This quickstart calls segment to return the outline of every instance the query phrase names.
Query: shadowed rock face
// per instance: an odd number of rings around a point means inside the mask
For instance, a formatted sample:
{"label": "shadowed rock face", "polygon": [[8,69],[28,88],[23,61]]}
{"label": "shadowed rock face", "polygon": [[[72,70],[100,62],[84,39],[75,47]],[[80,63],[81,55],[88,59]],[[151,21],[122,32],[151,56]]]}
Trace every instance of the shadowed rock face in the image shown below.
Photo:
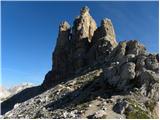
{"label": "shadowed rock face", "polygon": [[100,39],[105,39],[105,40],[110,42],[113,47],[116,47],[117,45],[116,38],[113,26],[111,20],[107,18],[103,19],[101,22],[101,26],[97,28],[94,34],[93,41],[95,42],[99,40]]}
{"label": "shadowed rock face", "polygon": [[58,83],[63,81],[63,80],[68,78],[76,74],[76,71],[91,64],[101,57],[107,55],[109,55],[113,48],[117,46],[114,29],[111,20],[106,18],[101,21],[101,26],[97,28],[95,20],[92,17],[89,12],[89,8],[86,6],[82,8],[80,12],[80,16],[76,17],[74,21],[73,26],[74,27],[70,28],[70,25],[65,21],[60,24],[59,28],[59,32],[55,49],[53,53],[52,59],[53,63],[52,70],[48,72],[42,85],[46,89],[51,87]]}

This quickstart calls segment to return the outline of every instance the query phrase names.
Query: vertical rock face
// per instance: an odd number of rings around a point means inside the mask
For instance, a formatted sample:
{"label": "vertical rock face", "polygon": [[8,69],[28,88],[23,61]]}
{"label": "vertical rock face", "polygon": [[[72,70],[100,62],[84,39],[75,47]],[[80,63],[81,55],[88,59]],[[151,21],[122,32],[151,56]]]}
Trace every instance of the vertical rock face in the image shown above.
{"label": "vertical rock face", "polygon": [[103,59],[110,54],[110,53],[117,45],[114,29],[111,20],[106,18],[101,21],[101,26],[97,28],[95,20],[92,17],[89,12],[89,8],[86,6],[80,10],[80,16],[76,17],[74,21],[72,29],[69,24],[65,21],[60,24],[59,28],[59,32],[55,49],[52,56],[52,70],[47,73],[45,77],[45,79],[42,85],[45,88],[49,88],[54,85],[68,78],[73,75],[80,69],[86,66],[90,65],[94,62],[98,61],[100,57],[101,58]]}
{"label": "vertical rock face", "polygon": [[106,18],[101,21],[101,26],[97,28],[92,39],[92,46],[87,55],[88,55],[89,63],[94,63],[92,62],[99,60],[100,58],[100,61],[110,54],[110,53],[113,49],[114,48],[117,46],[116,38],[114,30],[112,23],[110,19],[109,19]]}
{"label": "vertical rock face", "polygon": [[95,32],[94,35],[93,40],[94,42],[98,41],[98,40],[103,38],[105,40],[110,42],[110,43],[113,47],[117,46],[116,37],[112,23],[110,19],[105,18],[105,20],[104,18],[101,22],[101,26],[99,27],[98,28]]}
{"label": "vertical rock face", "polygon": [[52,57],[54,58],[52,58],[53,62],[53,65],[52,70],[56,72],[58,78],[62,77],[61,79],[63,79],[62,75],[63,74],[67,74],[67,66],[68,60],[69,46],[70,42],[69,44],[70,40],[69,42],[70,30],[70,25],[65,21],[61,23],[59,27],[59,33],[57,41],[57,46],[56,44],[55,50]]}
{"label": "vertical rock face", "polygon": [[79,16],[75,19],[74,24],[72,30],[72,40],[74,44],[73,47],[74,54],[73,52],[74,69],[76,70],[80,68],[85,66],[87,64],[86,57],[86,53],[87,53],[89,49],[89,45],[93,36],[94,32],[95,31],[97,27],[96,28],[96,23],[92,17],[90,16],[89,9],[88,7],[83,7],[80,12],[80,16]]}
{"label": "vertical rock face", "polygon": [[114,61],[120,61],[121,64],[126,61],[127,57],[126,56],[126,59],[123,57],[129,54],[130,57],[133,54],[137,55],[142,54],[145,50],[145,48],[138,43],[139,42],[133,41],[125,42],[125,41],[118,44],[116,40],[116,36],[114,30],[114,28],[110,19],[106,18],[101,21],[101,25],[97,28],[95,20],[92,17],[89,12],[89,8],[85,6],[80,11],[80,16],[76,17],[71,28],[67,21],[65,21],[60,24],[59,28],[59,32],[55,49],[52,56],[52,69],[46,74],[45,79],[42,85],[43,87],[47,89],[65,80],[74,75],[83,68],[94,64],[95,63],[100,63],[106,60],[106,59],[110,59]]}
{"label": "vertical rock face", "polygon": [[96,30],[97,26],[96,28],[96,23],[94,19],[92,17],[89,12],[89,8],[86,6],[82,8],[80,12],[80,16],[79,16],[75,19],[74,24],[72,29],[73,33],[72,31],[73,40],[75,40],[77,42],[84,39],[87,39],[88,42],[91,42],[91,40],[95,30]]}
{"label": "vertical rock face", "polygon": [[70,47],[69,49],[70,43],[69,39],[70,35],[70,24],[69,26],[68,22],[65,21],[63,22],[59,25],[59,32],[57,40],[57,43],[54,51],[52,55],[52,70],[47,73],[45,77],[45,79],[43,83],[43,86],[46,88],[48,88],[52,86],[57,83],[59,82],[56,80],[60,80],[59,81],[65,78],[69,73],[68,68],[69,55],[68,55],[70,51]]}

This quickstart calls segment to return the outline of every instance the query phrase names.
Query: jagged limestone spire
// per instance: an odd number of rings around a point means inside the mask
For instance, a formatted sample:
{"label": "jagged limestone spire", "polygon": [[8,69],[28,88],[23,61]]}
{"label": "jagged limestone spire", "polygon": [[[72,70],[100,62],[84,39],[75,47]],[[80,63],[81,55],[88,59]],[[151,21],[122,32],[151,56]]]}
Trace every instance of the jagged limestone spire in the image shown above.
{"label": "jagged limestone spire", "polygon": [[111,20],[107,18],[104,18],[101,22],[101,26],[103,30],[104,28],[104,35],[106,38],[106,39],[110,41],[113,46],[116,46],[117,44],[116,37],[113,25]]}
{"label": "jagged limestone spire", "polygon": [[91,40],[95,30],[96,30],[97,26],[96,28],[96,23],[94,19],[92,17],[89,12],[89,8],[86,6],[84,7],[80,10],[80,16],[75,19],[72,31],[74,32],[72,32],[73,36],[73,38],[76,42],[77,41],[85,39],[88,39],[88,42],[91,42]]}
{"label": "jagged limestone spire", "polygon": [[59,46],[63,46],[68,42],[70,33],[70,26],[68,22],[66,21],[62,21],[59,26],[59,31],[57,41],[57,46],[56,44],[57,48]]}
{"label": "jagged limestone spire", "polygon": [[89,14],[89,10],[88,6],[85,6],[81,8],[80,13],[81,16],[85,16],[85,15]]}
{"label": "jagged limestone spire", "polygon": [[70,26],[68,22],[66,21],[62,21],[59,26],[59,31],[65,31],[71,28],[70,27]]}

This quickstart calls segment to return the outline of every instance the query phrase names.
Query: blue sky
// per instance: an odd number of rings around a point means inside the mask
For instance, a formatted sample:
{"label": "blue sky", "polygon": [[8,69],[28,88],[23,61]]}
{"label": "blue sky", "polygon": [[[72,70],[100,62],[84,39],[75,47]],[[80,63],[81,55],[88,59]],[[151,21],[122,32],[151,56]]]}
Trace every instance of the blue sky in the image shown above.
{"label": "blue sky", "polygon": [[26,2],[2,2],[2,20],[2,37],[1,35],[2,43],[2,85],[8,88],[12,86],[26,82],[30,82],[37,85],[42,83],[45,75],[51,68],[51,56],[55,46],[56,42],[57,35],[59,23],[64,20],[66,20],[72,25],[74,18],[79,14],[80,8],[86,5],[90,8],[90,13],[97,23],[99,27],[101,19],[106,17],[111,19],[113,23],[115,29],[117,41],[136,39],[145,45],[148,51],[153,52],[158,52],[158,32],[158,2],[95,2],[43,2]]}

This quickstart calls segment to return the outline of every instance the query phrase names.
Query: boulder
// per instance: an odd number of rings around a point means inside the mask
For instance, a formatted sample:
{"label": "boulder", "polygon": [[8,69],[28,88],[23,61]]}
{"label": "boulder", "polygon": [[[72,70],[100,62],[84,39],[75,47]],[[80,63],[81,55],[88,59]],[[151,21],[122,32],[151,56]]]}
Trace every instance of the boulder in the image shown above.
{"label": "boulder", "polygon": [[119,42],[118,46],[114,49],[110,56],[112,57],[110,58],[114,61],[119,61],[124,58],[122,57],[125,56],[126,49],[126,45],[127,45],[126,41],[122,41],[120,42]]}
{"label": "boulder", "polygon": [[146,49],[145,48],[144,46],[137,41],[135,40],[131,40],[127,42],[126,50],[126,54],[133,54],[137,55],[141,54],[145,54]]}
{"label": "boulder", "polygon": [[121,80],[128,80],[136,78],[135,77],[135,64],[131,62],[129,62],[127,63],[122,66],[120,71],[122,72],[120,74]]}
{"label": "boulder", "polygon": [[151,54],[146,58],[145,62],[147,69],[153,70],[157,70],[159,66],[158,59],[157,61],[156,55]]}
{"label": "boulder", "polygon": [[137,70],[141,71],[145,66],[145,59],[148,57],[144,55],[139,55],[138,57],[137,55],[136,66],[136,70]]}
{"label": "boulder", "polygon": [[123,100],[118,100],[116,104],[114,105],[113,110],[113,111],[117,113],[122,114],[126,111],[125,110],[128,106],[129,105],[127,101]]}
{"label": "boulder", "polygon": [[154,99],[158,100],[159,99],[158,95],[159,97],[159,93],[155,91],[158,91],[159,87],[158,88],[159,84],[159,78],[158,73],[154,73],[156,72],[149,70],[145,70],[138,76],[137,81],[137,86],[140,87],[141,93],[142,94],[151,98]]}

